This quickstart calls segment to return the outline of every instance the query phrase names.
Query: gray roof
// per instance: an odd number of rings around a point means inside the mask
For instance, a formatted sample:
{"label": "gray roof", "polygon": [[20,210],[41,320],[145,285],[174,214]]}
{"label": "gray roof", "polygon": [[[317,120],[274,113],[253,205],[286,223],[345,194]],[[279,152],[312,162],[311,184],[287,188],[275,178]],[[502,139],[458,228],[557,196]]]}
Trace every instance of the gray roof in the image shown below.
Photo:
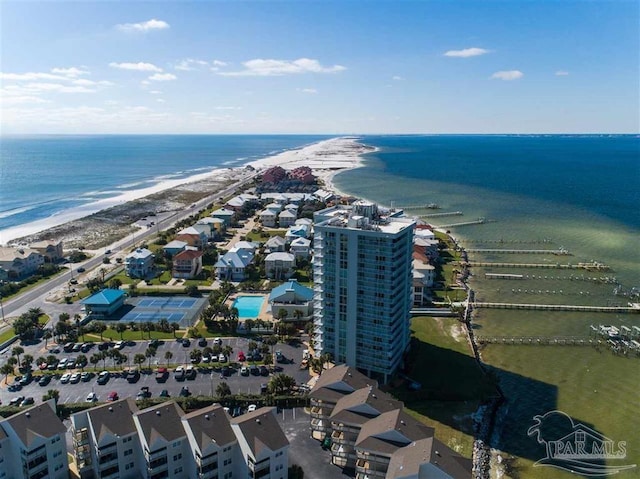
{"label": "gray roof", "polygon": [[385,412],[397,409],[401,409],[404,404],[400,401],[394,400],[390,395],[370,386],[359,389],[352,393],[342,397],[336,404],[330,417],[332,422],[336,422],[355,425],[362,425],[370,419],[376,417]]}
{"label": "gray roof", "polygon": [[66,429],[62,422],[57,416],[55,410],[55,400],[50,400],[46,402],[32,407],[26,410],[12,416],[0,423],[4,427],[8,426],[14,431],[26,448],[29,448],[37,438],[50,438],[59,435],[65,435]]}
{"label": "gray roof", "polygon": [[366,422],[362,427],[355,443],[356,447],[382,455],[391,456],[398,448],[406,446],[415,441],[432,437],[434,433],[434,429],[419,422],[400,409],[396,409],[384,413],[377,417]]}
{"label": "gray roof", "polygon": [[254,457],[258,457],[264,448],[268,448],[271,451],[276,451],[284,447],[290,445],[275,416],[275,408],[271,407],[262,407],[251,413],[247,413],[235,418],[231,419],[231,423],[239,428],[242,434],[247,442]]}
{"label": "gray roof", "polygon": [[231,428],[228,415],[220,404],[214,404],[210,406],[187,414],[182,417],[182,422],[187,424],[194,436],[200,451],[205,450],[208,445],[213,442],[220,447],[237,441],[236,437]]}
{"label": "gray roof", "polygon": [[433,437],[417,441],[405,447],[398,449],[391,457],[387,472],[385,479],[399,479],[411,476],[417,476],[420,470],[420,466],[426,463],[430,463],[445,473],[450,477],[456,479],[470,479],[472,472],[472,460],[464,457],[460,455],[436,439]]}
{"label": "gray roof", "polygon": [[228,267],[243,268],[250,264],[253,259],[254,255],[251,251],[245,250],[240,250],[238,251],[229,251],[219,258],[214,267],[218,268],[223,267]]}
{"label": "gray roof", "polygon": [[173,401],[169,401],[137,412],[134,416],[137,420],[148,445],[152,445],[157,439],[162,439],[167,442],[170,442],[185,436],[185,432],[182,426],[181,418],[185,412]]}
{"label": "gray roof", "polygon": [[137,431],[133,419],[133,414],[139,410],[135,402],[132,398],[125,398],[120,400],[90,409],[87,414],[96,438],[98,442],[107,434],[111,434],[117,436],[125,436]]}
{"label": "gray roof", "polygon": [[371,385],[377,387],[377,382],[369,378],[355,369],[343,364],[341,364],[322,372],[310,393],[311,398],[326,402],[335,403],[344,396],[354,391]]}
{"label": "gray roof", "polygon": [[284,246],[286,243],[285,239],[280,236],[273,236],[268,240],[266,241],[265,246],[269,247],[272,246]]}

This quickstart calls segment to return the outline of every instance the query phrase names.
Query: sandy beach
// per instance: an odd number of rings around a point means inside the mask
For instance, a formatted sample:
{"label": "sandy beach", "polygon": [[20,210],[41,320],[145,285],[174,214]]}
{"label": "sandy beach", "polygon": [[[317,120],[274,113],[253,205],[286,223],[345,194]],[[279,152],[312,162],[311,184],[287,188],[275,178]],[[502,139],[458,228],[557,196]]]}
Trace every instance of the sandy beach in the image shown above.
{"label": "sandy beach", "polygon": [[353,137],[341,137],[318,142],[302,148],[290,150],[232,168],[217,169],[179,180],[168,180],[148,188],[126,193],[117,197],[101,200],[53,217],[8,229],[2,232],[1,243],[20,244],[44,240],[63,240],[65,249],[83,247],[91,250],[106,247],[130,234],[138,228],[134,223],[150,214],[177,212],[198,201],[213,202],[219,200],[219,193],[247,176],[249,165],[258,173],[277,165],[288,170],[301,166],[309,166],[327,189],[335,190],[332,179],[336,173],[362,166],[362,154],[372,152],[374,148],[363,145]]}

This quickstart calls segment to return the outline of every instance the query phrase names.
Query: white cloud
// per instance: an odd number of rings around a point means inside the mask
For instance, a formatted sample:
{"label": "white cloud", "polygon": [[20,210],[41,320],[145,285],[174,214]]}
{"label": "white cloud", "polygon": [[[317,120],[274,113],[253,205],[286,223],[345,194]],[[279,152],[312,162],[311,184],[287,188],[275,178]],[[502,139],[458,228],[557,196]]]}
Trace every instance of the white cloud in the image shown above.
{"label": "white cloud", "polygon": [[74,67],[68,68],[54,68],[50,71],[55,74],[59,74],[71,77],[74,77],[89,74],[89,70],[81,69]]}
{"label": "white cloud", "polygon": [[109,81],[104,80],[102,81],[96,81],[85,79],[76,79],[71,81],[72,85],[87,86],[109,86],[113,85],[113,83]]}
{"label": "white cloud", "polygon": [[84,86],[70,86],[57,83],[43,82],[33,82],[18,86],[15,85],[6,87],[3,92],[15,95],[28,94],[35,94],[47,92],[74,93],[93,93],[98,90],[87,88]]}
{"label": "white cloud", "polygon": [[206,67],[209,65],[206,61],[190,58],[182,60],[177,64],[173,67],[177,70],[188,71],[196,70],[202,67]]}
{"label": "white cloud", "polygon": [[149,79],[147,80],[154,81],[170,81],[175,80],[178,78],[176,76],[170,73],[157,73],[147,78]]}
{"label": "white cloud", "polygon": [[156,101],[160,103],[165,103],[165,100],[161,98],[156,99]]}
{"label": "white cloud", "polygon": [[3,92],[0,96],[0,103],[4,105],[24,104],[33,103],[50,103],[50,101],[33,95],[5,96]]}
{"label": "white cloud", "polygon": [[506,81],[510,81],[520,79],[525,75],[521,71],[517,70],[511,70],[509,71],[498,71],[491,75],[490,79],[498,79]]}
{"label": "white cloud", "polygon": [[450,50],[444,53],[444,56],[451,57],[455,57],[464,58],[483,55],[489,53],[490,51],[482,48],[472,47],[473,48],[468,48],[460,50]]}
{"label": "white cloud", "polygon": [[66,76],[57,75],[49,73],[38,72],[16,73],[8,73],[0,72],[0,80],[19,81],[49,80],[67,80]]}
{"label": "white cloud", "polygon": [[218,106],[214,108],[217,110],[242,110],[242,107],[234,106]]}
{"label": "white cloud", "polygon": [[213,60],[212,63],[213,66],[222,67],[227,66],[227,63],[223,61],[217,60]]}
{"label": "white cloud", "polygon": [[145,71],[162,72],[163,70],[155,65],[150,63],[143,62],[139,62],[135,63],[128,62],[120,63],[112,62],[108,64],[110,67],[119,69],[128,70],[141,71]]}
{"label": "white cloud", "polygon": [[403,80],[403,77],[395,75],[395,76],[392,77],[392,80],[396,81],[400,81]]}
{"label": "white cloud", "polygon": [[301,89],[299,88],[296,90],[303,93],[312,94],[316,94],[318,93],[317,89],[313,88],[305,88]]}
{"label": "white cloud", "polygon": [[128,23],[115,25],[118,30],[129,32],[147,32],[153,30],[158,30],[167,29],[171,27],[167,22],[160,20],[152,19],[147,21],[138,23]]}
{"label": "white cloud", "polygon": [[569,74],[569,72],[564,70],[558,70],[560,71],[556,71],[555,74],[557,76],[568,76]]}
{"label": "white cloud", "polygon": [[149,93],[154,95],[161,94],[162,94],[162,91],[156,90],[151,90],[153,91],[149,91]]}
{"label": "white cloud", "polygon": [[314,73],[334,73],[346,70],[346,67],[339,65],[328,66],[326,67],[321,65],[318,60],[305,58],[301,58],[293,61],[269,59],[254,59],[243,63],[245,70],[233,72],[220,72],[219,75],[226,76],[279,76],[289,74]]}

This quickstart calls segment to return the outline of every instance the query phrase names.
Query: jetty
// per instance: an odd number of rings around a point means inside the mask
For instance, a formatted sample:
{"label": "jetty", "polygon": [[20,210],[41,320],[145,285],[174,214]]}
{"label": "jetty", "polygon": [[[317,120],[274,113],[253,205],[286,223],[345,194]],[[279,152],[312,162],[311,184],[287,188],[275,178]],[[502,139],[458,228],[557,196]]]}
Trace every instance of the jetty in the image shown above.
{"label": "jetty", "polygon": [[458,211],[454,211],[452,212],[433,213],[431,214],[419,215],[420,218],[435,218],[439,217],[458,216],[462,216],[464,212]]}
{"label": "jetty", "polygon": [[483,253],[506,254],[534,254],[557,255],[572,255],[569,251],[563,248],[555,249],[511,249],[489,248],[466,248],[467,253]]}
{"label": "jetty", "polygon": [[461,263],[461,266],[472,267],[484,267],[507,268],[534,268],[557,269],[582,269],[590,271],[609,271],[610,267],[604,264],[595,262],[571,264],[549,263],[520,263],[498,262],[467,261]]}
{"label": "jetty", "polygon": [[640,309],[637,309],[632,306],[596,306],[574,305],[552,304],[509,303],[483,302],[474,302],[473,307],[477,309],[485,308],[488,309],[501,309],[526,310],[568,311],[591,312],[612,313],[640,313]]}
{"label": "jetty", "polygon": [[477,220],[465,222],[449,224],[441,225],[438,226],[438,228],[448,228],[464,226],[473,225],[483,224],[487,222],[488,221],[484,218],[478,218]]}
{"label": "jetty", "polygon": [[393,205],[393,208],[406,210],[415,209],[439,209],[440,207],[438,204],[434,203],[427,203],[429,204],[413,205],[409,205],[397,206]]}
{"label": "jetty", "polygon": [[524,337],[514,336],[502,336],[490,337],[484,336],[477,338],[479,344],[526,345],[566,346],[590,346],[598,344],[598,340],[575,336],[557,336],[553,337],[531,336]]}
{"label": "jetty", "polygon": [[485,273],[485,278],[490,279],[502,279],[517,280],[524,279],[524,275],[520,274],[496,273]]}

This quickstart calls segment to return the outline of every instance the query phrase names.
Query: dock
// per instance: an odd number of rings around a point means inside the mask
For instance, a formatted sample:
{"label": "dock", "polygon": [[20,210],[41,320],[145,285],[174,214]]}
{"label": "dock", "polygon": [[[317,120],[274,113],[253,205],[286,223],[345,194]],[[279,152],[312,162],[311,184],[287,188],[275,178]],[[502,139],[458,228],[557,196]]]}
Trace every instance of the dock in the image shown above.
{"label": "dock", "polygon": [[502,279],[517,280],[524,279],[524,275],[520,274],[496,273],[485,273],[485,278],[488,279]]}
{"label": "dock", "polygon": [[479,309],[502,309],[525,310],[569,311],[590,312],[613,313],[640,313],[640,310],[630,306],[596,306],[574,305],[552,304],[539,304],[515,303],[473,302],[473,307]]}
{"label": "dock", "polygon": [[464,212],[458,211],[454,211],[452,212],[433,213],[431,214],[419,215],[420,218],[435,218],[439,217],[458,216],[462,216]]}
{"label": "dock", "polygon": [[477,220],[465,222],[449,224],[442,225],[438,225],[438,228],[448,228],[464,226],[473,225],[483,224],[487,222],[488,221],[484,218],[478,218]]}
{"label": "dock", "polygon": [[499,336],[495,337],[477,337],[478,344],[492,344],[515,345],[534,345],[557,346],[592,346],[598,344],[598,340],[583,337],[571,336],[545,337],[540,337],[536,336],[532,337],[520,337]]}
{"label": "dock", "polygon": [[461,266],[474,267],[484,267],[507,268],[534,268],[557,269],[582,269],[590,271],[609,271],[610,267],[604,264],[595,262],[571,264],[549,263],[520,263],[498,262],[487,262],[470,261],[461,263]]}
{"label": "dock", "polygon": [[563,248],[555,249],[512,249],[490,248],[466,248],[467,253],[482,253],[505,254],[532,254],[555,255],[572,255],[569,251]]}

